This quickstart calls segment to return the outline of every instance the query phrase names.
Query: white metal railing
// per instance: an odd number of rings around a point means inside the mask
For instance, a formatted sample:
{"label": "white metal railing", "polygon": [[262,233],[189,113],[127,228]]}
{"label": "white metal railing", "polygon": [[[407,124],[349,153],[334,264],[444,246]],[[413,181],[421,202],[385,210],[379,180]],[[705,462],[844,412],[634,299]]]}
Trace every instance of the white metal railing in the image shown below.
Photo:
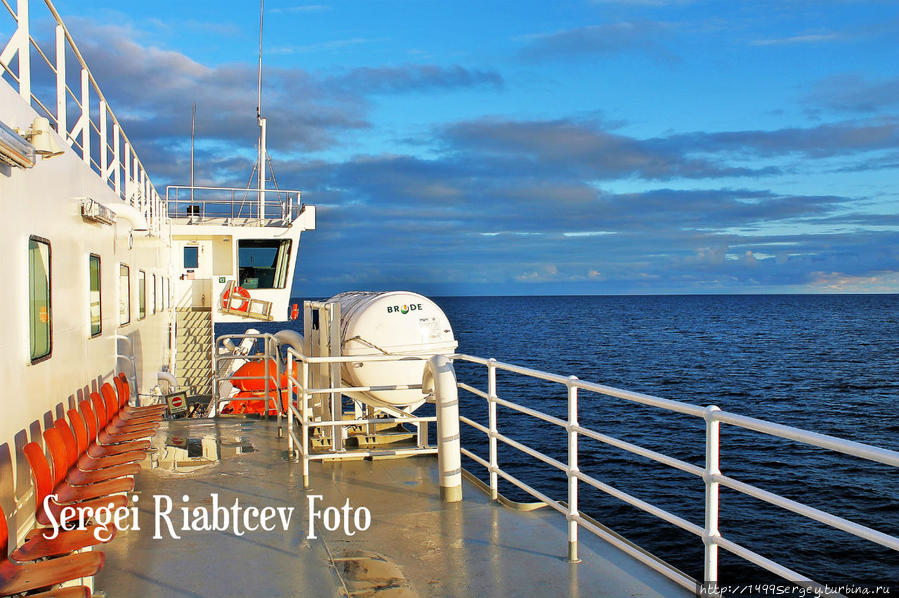
{"label": "white metal railing", "polygon": [[[216,337],[213,347],[213,392],[209,415],[216,416],[221,412],[221,404],[230,401],[230,397],[221,397],[219,383],[243,380],[258,380],[263,382],[264,390],[258,397],[241,397],[236,400],[255,400],[264,401],[262,416],[268,418],[270,409],[275,409],[279,425],[283,413],[280,388],[281,368],[277,342],[274,335],[267,333],[226,334]],[[232,373],[224,376],[220,375],[222,362],[229,363],[237,360],[248,362],[259,361],[263,363],[262,375],[255,376],[237,376]],[[235,353],[228,351],[222,351],[225,339],[251,339],[263,342],[262,352],[254,353]]]}
{"label": "white metal railing", "polygon": [[[395,455],[436,454],[438,449],[428,445],[428,424],[437,422],[437,416],[416,417],[396,409],[382,408],[394,413],[395,417],[378,417],[343,419],[340,404],[340,393],[420,389],[422,385],[417,383],[376,386],[349,386],[333,385],[322,388],[311,387],[310,366],[317,364],[333,364],[407,361],[425,361],[430,355],[371,355],[316,357],[307,355],[288,347],[286,373],[291,392],[287,414],[288,449],[291,456],[297,450],[302,463],[304,487],[309,487],[309,461],[334,459],[346,455],[343,445],[343,428],[361,425],[377,425],[389,423],[407,423],[416,427],[416,446],[383,450],[353,450],[353,456]],[[310,448],[310,433],[314,428],[323,429],[328,428],[331,432],[331,451],[313,453]],[[336,397],[331,404],[330,419],[313,420],[311,401],[315,395]],[[300,435],[296,434],[295,424],[299,425]]]}
{"label": "white metal railing", "polygon": [[[700,538],[704,546],[702,593],[717,594],[719,547],[799,586],[821,590],[825,587],[806,576],[723,536],[718,526],[719,490],[722,486],[899,552],[899,538],[798,502],[722,474],[720,467],[720,426],[724,424],[849,455],[899,468],[899,452],[893,451],[719,410],[716,406],[702,407],[520,366],[462,354],[452,354],[447,358],[486,367],[487,391],[459,380],[457,388],[487,401],[487,425],[460,414],[458,421],[487,436],[488,454],[486,459],[462,445],[461,453],[488,470],[490,496],[496,501],[500,477],[564,515],[568,522],[568,559],[578,562],[578,529],[588,530],[691,591],[697,591],[697,581],[596,524],[578,508],[579,486],[582,482]],[[430,359],[431,355],[362,355],[334,357],[312,357],[288,348],[286,375],[291,392],[287,413],[289,453],[300,452],[305,486],[309,480],[309,461],[335,458],[335,454],[310,452],[310,431],[314,428],[331,428],[332,449],[341,452],[339,428],[363,424],[405,422],[419,426],[417,447],[397,450],[391,454],[433,453],[437,449],[427,446],[427,425],[438,417],[360,418],[345,421],[333,415],[340,412],[340,393],[423,388],[419,383],[372,387],[353,387],[334,384],[322,389],[311,386],[310,365]],[[578,463],[581,436],[701,478],[705,489],[703,524],[695,523],[621,490],[579,470]],[[676,458],[579,425],[579,395],[583,392],[595,393],[702,420],[704,426],[705,464],[704,468]],[[497,370],[564,386],[567,399],[567,416],[563,419],[500,397],[497,388]],[[497,414],[498,405],[564,430],[567,437],[567,459],[562,462],[502,433]],[[537,489],[502,468],[497,457],[499,441],[567,475],[567,491],[564,498],[553,497]],[[332,418],[313,421],[310,400],[318,394],[332,397]],[[377,455],[384,451],[359,451],[364,455]]]}
{"label": "white metal railing", "polygon": [[[41,114],[45,115],[65,142],[81,155],[82,159],[122,201],[140,211],[149,225],[149,234],[160,235],[168,221],[168,214],[163,202],[149,178],[131,143],[111,109],[66,26],[50,0],[42,0],[49,11],[51,24],[55,22],[55,47],[52,53],[45,51],[30,32],[40,29],[31,25],[29,0],[16,0],[16,10],[11,5],[11,0],[0,0],[7,10],[0,12],[0,17],[8,13],[15,23],[15,31],[0,52],[0,67],[8,74],[21,98]],[[35,94],[32,84],[32,48],[35,55],[46,64],[55,77],[55,97],[52,102],[47,98],[42,99]],[[67,70],[67,61],[74,57],[80,67],[76,81],[70,86]],[[97,106],[96,120],[91,113],[95,101]],[[74,114],[69,114],[69,102],[75,107]],[[17,57],[17,69],[11,66]]]}
{"label": "white metal railing", "polygon": [[[301,190],[267,189],[263,192],[249,188],[173,185],[166,188],[165,197],[169,219],[187,219],[189,224],[196,224],[220,221],[229,223],[287,226],[299,216],[305,208],[300,202]],[[259,199],[260,192],[265,197],[260,204]]]}
{"label": "white metal railing", "polygon": [[[598,535],[688,589],[696,590],[696,581],[612,535],[583,516],[578,508],[578,483],[582,482],[701,538],[704,545],[704,591],[714,594],[718,580],[718,551],[719,547],[798,585],[821,589],[822,585],[799,573],[724,537],[718,526],[719,490],[722,486],[899,552],[899,538],[781,496],[722,474],[719,460],[721,423],[893,466],[899,468],[899,452],[880,448],[724,411],[715,406],[703,407],[629,391],[537,370],[457,353],[451,359],[486,366],[487,392],[459,381],[458,388],[488,401],[487,426],[462,416],[459,421],[488,436],[488,460],[463,447],[462,453],[488,470],[491,496],[496,499],[500,477],[565,515],[569,523],[569,560],[577,561],[578,528],[582,527]],[[580,471],[578,464],[579,440],[582,436],[702,478],[705,488],[705,519],[703,525],[696,524],[620,490]],[[581,426],[578,420],[579,391],[596,393],[703,420],[705,425],[705,468],[701,467]],[[567,396],[567,420],[552,416],[502,398],[497,393],[496,370],[500,370],[565,386]],[[565,430],[568,438],[568,461],[563,463],[501,433],[497,415],[497,404]],[[566,474],[568,482],[566,504],[541,492],[502,469],[498,462],[497,447],[498,440]]]}

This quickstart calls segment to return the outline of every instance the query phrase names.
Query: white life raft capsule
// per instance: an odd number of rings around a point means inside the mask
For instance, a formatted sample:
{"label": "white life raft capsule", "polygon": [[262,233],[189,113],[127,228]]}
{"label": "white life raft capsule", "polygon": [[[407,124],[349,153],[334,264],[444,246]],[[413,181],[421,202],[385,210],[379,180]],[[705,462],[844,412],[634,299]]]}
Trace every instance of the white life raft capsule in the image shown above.
{"label": "white life raft capsule", "polygon": [[[349,292],[336,295],[327,301],[340,303],[341,352],[344,356],[367,355],[429,355],[454,353],[458,343],[454,338],[451,326],[443,311],[431,300],[416,293],[404,291],[386,292]],[[421,384],[425,361],[420,360],[389,362],[353,362],[345,364],[342,377],[348,386],[385,386]],[[372,405],[416,408],[424,402],[424,396],[419,389],[406,390],[374,390],[358,393],[348,392],[348,396]]]}

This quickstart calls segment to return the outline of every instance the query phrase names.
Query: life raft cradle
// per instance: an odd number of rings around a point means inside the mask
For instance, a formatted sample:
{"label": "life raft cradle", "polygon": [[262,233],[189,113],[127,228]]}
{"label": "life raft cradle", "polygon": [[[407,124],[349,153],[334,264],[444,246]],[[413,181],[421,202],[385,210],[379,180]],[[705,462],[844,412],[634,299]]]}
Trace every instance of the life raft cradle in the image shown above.
{"label": "life raft cradle", "polygon": [[219,304],[222,313],[241,316],[247,318],[268,321],[274,320],[271,314],[272,303],[269,301],[253,298],[247,290],[237,285],[232,279],[227,284],[221,296]]}

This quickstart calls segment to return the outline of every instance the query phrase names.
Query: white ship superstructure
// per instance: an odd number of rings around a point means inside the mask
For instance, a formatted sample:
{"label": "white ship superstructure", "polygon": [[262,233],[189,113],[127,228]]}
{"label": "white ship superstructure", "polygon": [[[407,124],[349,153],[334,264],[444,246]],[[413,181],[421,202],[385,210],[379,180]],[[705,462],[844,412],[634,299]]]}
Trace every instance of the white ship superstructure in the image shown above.
{"label": "white ship superstructure", "polygon": [[[286,320],[301,231],[315,226],[315,208],[301,204],[299,192],[265,188],[264,174],[258,188],[170,187],[164,195],[157,189],[52,3],[20,1],[6,18],[13,32],[0,53],[4,76],[0,89],[0,199],[3,203],[3,231],[0,247],[6,260],[6,290],[0,299],[4,331],[2,373],[11,397],[0,432],[8,454],[3,478],[16,502],[3,505],[7,514],[19,513],[30,495],[30,481],[20,453],[26,437],[40,439],[40,428],[49,425],[119,371],[126,373],[134,388],[147,393],[157,385],[159,372],[172,372],[195,393],[210,393],[214,323]],[[36,28],[49,26],[55,33],[55,47],[42,47],[34,37]],[[49,68],[54,76],[53,85],[36,79]],[[20,520],[27,530],[28,515]]]}
{"label": "white ship superstructure", "polygon": [[[0,45],[0,196],[5,284],[0,300],[3,397],[0,430],[0,502],[10,529],[10,544],[21,547],[35,531],[41,475],[31,459],[51,458],[54,488],[87,476],[85,463],[126,444],[125,435],[153,440],[141,445],[143,469],[116,477],[135,490],[111,492],[111,499],[132,503],[141,525],[122,528],[110,544],[75,547],[76,556],[102,550],[106,557],[104,569],[28,588],[83,586],[113,596],[254,595],[355,596],[676,596],[707,592],[719,580],[718,553],[724,549],[803,588],[816,586],[812,579],[734,541],[718,519],[721,486],[897,551],[899,538],[728,477],[721,461],[722,425],[752,430],[762,439],[783,439],[899,468],[899,453],[719,410],[622,390],[575,378],[458,353],[450,324],[437,305],[411,292],[340,294],[325,302],[288,303],[302,232],[315,228],[315,208],[303,204],[298,190],[265,189],[263,118],[257,188],[185,186],[158,192],[51,2],[2,0],[11,18],[11,36]],[[610,486],[577,464],[593,443],[600,443],[687,475],[704,493],[704,520],[694,522]],[[640,405],[658,417],[691,418],[705,452],[704,463],[687,462],[580,425],[584,395]],[[589,486],[689,533],[704,554],[697,580],[628,541],[579,509],[579,492]],[[499,447],[519,451],[564,480],[565,490],[551,497],[503,467]],[[506,383],[512,379],[551,388],[567,415],[552,415],[518,402]],[[506,417],[528,417],[565,439],[555,458],[532,448]],[[215,323],[280,322],[303,314],[303,330],[214,337]],[[174,400],[163,410],[159,383],[211,401],[199,416],[176,419]],[[105,428],[82,447],[80,436],[61,452],[75,458],[68,465],[50,441],[77,420]],[[224,504],[235,506],[230,524],[159,520],[159,513],[196,518]],[[38,563],[2,562],[0,587],[15,581],[10,571],[70,562],[58,553]],[[56,43],[38,44],[32,17],[39,6]],[[257,417],[221,416],[221,407],[264,403]],[[501,484],[515,485],[538,502],[523,505],[503,498]],[[463,442],[461,428],[484,436],[488,452],[481,454]],[[478,402],[486,418],[460,410],[460,394]],[[37,84],[32,63],[41,60],[54,76]],[[462,470],[463,456],[480,469],[486,483]],[[253,527],[268,508],[270,528]],[[414,409],[433,402],[433,415]],[[90,485],[72,482],[73,494]]]}

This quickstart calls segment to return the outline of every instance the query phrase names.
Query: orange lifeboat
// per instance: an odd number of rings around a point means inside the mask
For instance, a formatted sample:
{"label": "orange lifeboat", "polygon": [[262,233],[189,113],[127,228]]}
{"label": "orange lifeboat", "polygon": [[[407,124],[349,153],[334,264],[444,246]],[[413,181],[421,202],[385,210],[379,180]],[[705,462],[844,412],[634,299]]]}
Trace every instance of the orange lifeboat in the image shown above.
{"label": "orange lifeboat", "polygon": [[[231,384],[240,391],[231,398],[228,404],[222,409],[222,413],[237,414],[262,414],[265,408],[266,394],[266,385],[270,394],[269,399],[269,414],[277,414],[277,408],[270,403],[275,397],[276,391],[280,396],[280,405],[282,412],[286,412],[290,394],[288,377],[286,372],[282,372],[279,378],[277,374],[277,366],[273,358],[261,361],[251,361],[243,365],[234,372]],[[294,363],[294,378],[297,378],[297,367]],[[267,374],[268,379],[264,379]]]}

